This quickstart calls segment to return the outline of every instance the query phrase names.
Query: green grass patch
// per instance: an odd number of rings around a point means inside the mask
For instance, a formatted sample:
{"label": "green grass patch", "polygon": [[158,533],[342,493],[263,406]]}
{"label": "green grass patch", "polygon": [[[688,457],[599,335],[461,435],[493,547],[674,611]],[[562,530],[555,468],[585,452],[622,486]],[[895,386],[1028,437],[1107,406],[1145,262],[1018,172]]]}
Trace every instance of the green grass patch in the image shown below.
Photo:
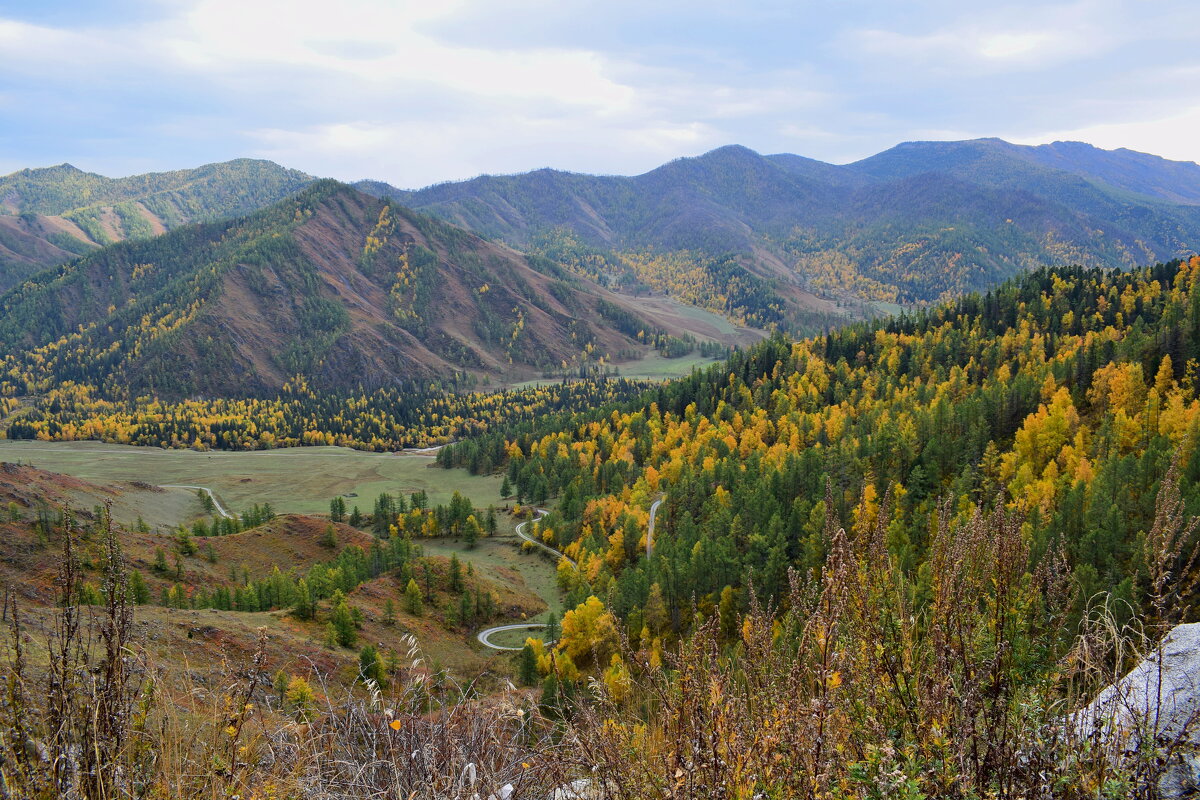
{"label": "green grass patch", "polygon": [[[549,608],[557,614],[563,613],[562,598],[557,586],[555,564],[534,552],[524,552],[519,548],[520,540],[512,533],[513,523],[507,516],[501,516],[498,536],[482,538],[474,549],[467,549],[463,542],[444,538],[418,540],[426,555],[450,556],[455,553],[464,565],[471,563],[476,571],[495,581],[508,584],[516,589],[522,586],[544,600]],[[543,614],[535,619],[496,621],[493,625],[524,621],[545,621]],[[513,573],[516,580],[507,577]]]}
{"label": "green grass patch", "polygon": [[[268,502],[280,513],[328,513],[330,499],[339,494],[358,494],[346,502],[369,514],[377,496],[384,491],[394,494],[426,490],[433,504],[447,503],[456,489],[481,508],[499,502],[500,476],[476,477],[461,469],[445,470],[435,467],[433,455],[369,453],[336,447],[311,447],[249,452],[165,450],[91,442],[0,441],[0,461],[16,462],[102,484],[139,480],[153,484],[181,484],[207,486],[213,490],[225,506],[236,513],[253,504]],[[183,495],[191,494],[186,490],[170,490]]]}

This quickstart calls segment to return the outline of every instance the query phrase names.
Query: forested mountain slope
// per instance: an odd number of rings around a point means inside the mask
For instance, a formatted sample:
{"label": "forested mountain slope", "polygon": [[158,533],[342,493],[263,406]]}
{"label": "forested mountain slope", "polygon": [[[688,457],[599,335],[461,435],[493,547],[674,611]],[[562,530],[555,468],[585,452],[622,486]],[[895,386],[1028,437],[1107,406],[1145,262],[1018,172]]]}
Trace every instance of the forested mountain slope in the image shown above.
{"label": "forested mountain slope", "polygon": [[[803,575],[819,575],[833,544],[827,516],[847,522],[852,538],[878,534],[889,558],[920,587],[934,551],[939,514],[965,524],[976,502],[1018,513],[1034,558],[1059,553],[1071,577],[1070,607],[1077,620],[1096,591],[1109,590],[1136,609],[1145,595],[1143,537],[1155,521],[1155,494],[1173,456],[1178,455],[1186,511],[1200,510],[1196,365],[1200,355],[1200,258],[1126,272],[1070,268],[1036,271],[984,295],[971,295],[924,312],[790,344],[778,337],[706,372],[656,390],[634,405],[546,422],[517,435],[492,435],[442,450],[443,464],[503,463],[519,497],[541,503],[558,496],[558,511],[543,523],[544,539],[580,563],[578,577],[568,572],[577,603],[594,594],[635,639],[683,637],[715,612],[724,592],[732,592],[744,611],[752,584],[760,602],[787,600],[789,567]],[[645,555],[650,501],[664,496],[651,558]]]}
{"label": "forested mountain slope", "polygon": [[97,247],[130,238],[146,238],[189,222],[213,220],[247,214],[279,201],[315,180],[312,176],[262,160],[241,159],[190,169],[113,179],[82,171],[68,164],[47,168],[22,170],[0,178],[0,292],[41,268],[56,265]]}
{"label": "forested mountain slope", "polygon": [[740,146],[724,147],[699,157],[681,159],[635,177],[593,176],[546,170],[511,176],[488,176],[404,192],[380,183],[361,183],[363,189],[525,248],[562,239],[607,253],[607,274],[629,285],[670,286],[669,253],[681,253],[703,270],[730,254],[751,280],[767,281],[782,307],[795,311],[812,311],[806,289],[828,297],[905,303],[926,302],[988,287],[1037,265],[1075,263],[1091,267],[1123,267],[1189,254],[1200,235],[1200,167],[1125,150],[1107,151],[1074,142],[1026,148],[993,138],[973,141],[907,143],[857,163],[838,166],[786,154],[763,156]]}
{"label": "forested mountain slope", "polygon": [[[442,464],[503,463],[519,500],[557,506],[531,530],[565,554],[558,576],[571,595],[556,644],[530,643],[524,661],[541,676],[544,698],[585,697],[583,674],[598,674],[605,693],[595,751],[615,754],[602,768],[607,780],[623,787],[657,785],[690,797],[744,795],[890,797],[1154,797],[1170,755],[1164,737],[1132,739],[1062,723],[1149,651],[1178,623],[1194,619],[1200,578],[1200,396],[1200,257],[1124,272],[1075,267],[1036,270],[995,289],[915,313],[790,344],[779,336],[710,370],[621,406],[562,417],[444,448]],[[1156,704],[1124,706],[1138,724],[1155,725]],[[651,543],[649,511],[658,503]]]}
{"label": "forested mountain slope", "polygon": [[324,389],[394,386],[410,381],[459,375],[522,377],[540,369],[575,365],[640,345],[639,333],[652,334],[659,328],[622,304],[622,299],[540,257],[530,257],[331,181],[323,181],[274,206],[244,218],[185,226],[153,239],[115,244],[27,280],[0,299],[0,348],[4,394],[35,394],[73,382],[93,386],[104,397],[242,396],[275,392],[296,375]]}

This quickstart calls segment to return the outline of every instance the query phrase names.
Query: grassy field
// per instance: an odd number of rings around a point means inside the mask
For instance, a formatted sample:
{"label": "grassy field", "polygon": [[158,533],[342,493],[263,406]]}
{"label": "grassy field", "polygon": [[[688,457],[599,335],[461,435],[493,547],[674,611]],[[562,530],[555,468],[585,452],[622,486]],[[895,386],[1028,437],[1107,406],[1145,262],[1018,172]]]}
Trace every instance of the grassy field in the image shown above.
{"label": "grassy field", "polygon": [[653,381],[666,380],[688,376],[694,368],[704,368],[720,360],[705,357],[695,353],[678,358],[665,358],[656,352],[652,352],[640,360],[617,365],[620,377]]}
{"label": "grassy field", "polygon": [[[500,532],[497,536],[482,538],[474,549],[467,549],[463,543],[450,539],[423,539],[419,541],[426,555],[448,557],[455,553],[464,565],[471,563],[476,571],[494,580],[503,581],[506,574],[515,573],[520,583],[512,585],[514,589],[524,588],[540,597],[546,602],[549,609],[559,615],[563,612],[561,596],[556,583],[555,564],[534,552],[522,552],[518,546],[520,542],[512,531],[513,523],[507,516],[500,515]],[[502,624],[523,620],[506,620],[495,624]],[[540,617],[529,621],[544,621]]]}
{"label": "grassy field", "polygon": [[[619,370],[617,377],[656,382],[685,377],[695,368],[702,369],[718,362],[722,359],[707,358],[696,353],[678,358],[665,358],[656,351],[651,350],[642,359],[613,365]],[[527,380],[511,387],[517,389],[557,384],[561,382],[561,378]]]}
{"label": "grassy field", "polygon": [[[339,494],[358,494],[346,502],[369,513],[377,496],[382,492],[407,493],[424,489],[434,504],[447,502],[455,490],[460,491],[481,507],[499,502],[500,477],[475,477],[463,470],[444,470],[433,467],[433,455],[368,453],[335,447],[314,447],[248,452],[165,450],[89,442],[41,442],[0,440],[0,461],[17,462],[103,484],[132,481],[160,484],[200,485],[211,488],[225,506],[236,512],[256,503],[270,502],[278,513],[328,513],[330,499]],[[180,504],[194,493],[187,490],[171,490],[178,495]]]}

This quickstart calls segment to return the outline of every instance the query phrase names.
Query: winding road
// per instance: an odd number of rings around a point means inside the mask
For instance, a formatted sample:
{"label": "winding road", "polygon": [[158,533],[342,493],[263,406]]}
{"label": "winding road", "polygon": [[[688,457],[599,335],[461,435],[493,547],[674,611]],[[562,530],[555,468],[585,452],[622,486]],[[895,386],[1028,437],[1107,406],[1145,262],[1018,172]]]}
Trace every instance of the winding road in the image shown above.
{"label": "winding road", "polygon": [[[490,641],[491,636],[505,631],[538,629],[546,627],[545,623],[516,623],[489,628],[479,632],[476,638],[481,644],[492,649],[506,651],[519,651],[523,649],[523,645],[519,647],[504,646],[495,644]],[[576,562],[567,557],[561,552],[542,543],[525,533],[525,529],[530,521],[526,520],[518,524],[515,528],[516,535],[524,541],[528,542],[559,559],[566,560],[573,568],[578,569]],[[535,508],[535,521],[539,521],[549,513],[545,509]]]}
{"label": "winding road", "polygon": [[202,491],[206,493],[211,500],[216,511],[219,515],[226,519],[233,519],[236,517],[229,513],[221,504],[212,491],[207,487],[192,485],[160,485],[159,488],[168,489],[185,489]]}
{"label": "winding road", "polygon": [[[515,528],[515,532],[519,538],[538,547],[559,559],[565,559],[574,569],[578,569],[576,562],[567,557],[561,552],[550,547],[528,535],[525,532],[525,527],[529,521],[527,520],[518,524]],[[545,517],[549,512],[545,509],[535,508],[534,510],[537,515],[533,521],[539,521]]]}
{"label": "winding road", "polygon": [[[514,623],[485,629],[477,634],[477,640],[488,648],[504,651],[521,651],[524,645],[516,647],[499,645],[490,642],[491,635],[514,630],[529,630],[545,628],[545,623]],[[578,570],[578,564],[562,553],[524,533],[529,521],[527,520],[516,525],[515,532],[519,538],[536,546],[556,557],[567,561],[574,569]],[[653,551],[653,538],[657,512],[665,497],[665,493],[651,504],[648,524],[646,553],[649,558]],[[549,513],[545,509],[535,508],[536,517],[534,521],[539,521]]]}
{"label": "winding road", "polygon": [[489,628],[478,633],[476,638],[480,643],[489,648],[497,650],[508,651],[519,651],[523,649],[524,645],[518,646],[507,646],[495,644],[489,640],[492,635],[507,631],[516,630],[525,630],[542,628],[546,627],[545,623],[519,623]]}
{"label": "winding road", "polygon": [[646,554],[648,559],[652,555],[653,549],[653,538],[657,512],[659,507],[665,499],[665,494],[654,501],[650,507],[647,535]]}

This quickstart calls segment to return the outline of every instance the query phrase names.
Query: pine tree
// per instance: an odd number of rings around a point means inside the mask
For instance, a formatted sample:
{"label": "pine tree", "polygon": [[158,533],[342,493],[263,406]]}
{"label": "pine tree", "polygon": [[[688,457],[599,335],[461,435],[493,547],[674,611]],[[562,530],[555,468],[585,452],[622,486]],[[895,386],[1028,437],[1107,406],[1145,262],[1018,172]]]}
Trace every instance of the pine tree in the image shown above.
{"label": "pine tree", "polygon": [[482,532],[478,523],[474,515],[469,515],[466,519],[464,533],[466,544],[469,549],[476,547],[479,538]]}
{"label": "pine tree", "polygon": [[461,564],[457,557],[457,554],[452,554],[449,565],[448,576],[448,589],[452,592],[461,592],[463,589],[463,585]]}
{"label": "pine tree", "polygon": [[306,722],[312,715],[315,702],[315,694],[310,685],[303,678],[295,676],[288,683],[284,698],[285,704],[299,721]]}
{"label": "pine tree", "polygon": [[364,682],[371,681],[378,687],[383,687],[386,677],[383,663],[376,648],[372,644],[367,644],[360,650],[359,659],[359,679]]}
{"label": "pine tree", "polygon": [[191,533],[185,529],[181,528],[176,535],[176,543],[178,552],[185,556],[193,556],[197,551],[197,546]]}
{"label": "pine tree", "polygon": [[150,590],[145,580],[140,571],[136,570],[132,570],[129,575],[129,580],[130,596],[134,603],[138,605],[146,605],[150,600]]}
{"label": "pine tree", "polygon": [[302,579],[297,583],[296,592],[296,600],[293,606],[293,613],[297,619],[305,621],[313,619],[316,613],[316,602],[311,590],[309,583],[306,579]]}
{"label": "pine tree", "polygon": [[384,609],[383,624],[389,626],[393,626],[397,623],[395,602],[389,597],[385,599]]}
{"label": "pine tree", "polygon": [[337,644],[343,647],[353,647],[357,640],[357,631],[352,613],[345,600],[340,600],[335,606],[331,615],[330,622],[334,630]]}
{"label": "pine tree", "polygon": [[729,643],[736,640],[738,627],[736,602],[734,591],[731,586],[726,585],[722,591],[720,597],[719,606],[720,634],[722,642]]}
{"label": "pine tree", "polygon": [[406,609],[410,615],[419,616],[423,613],[423,599],[420,587],[415,580],[410,578],[405,590],[405,597]]}
{"label": "pine tree", "polygon": [[552,670],[542,682],[542,692],[540,700],[540,705],[547,715],[553,717],[558,716],[559,710],[559,682],[557,677]]}
{"label": "pine tree", "polygon": [[519,657],[518,666],[518,677],[522,685],[527,686],[536,686],[538,679],[537,662],[536,655],[531,645],[527,642],[522,649]]}
{"label": "pine tree", "polygon": [[511,484],[507,475],[504,476],[500,490],[500,495],[502,499],[506,499],[512,496],[512,489]]}
{"label": "pine tree", "polygon": [[168,566],[164,550],[160,547],[155,548],[155,554],[153,567],[155,571],[161,574],[165,574],[168,570]]}
{"label": "pine tree", "polygon": [[333,549],[337,547],[338,542],[334,525],[331,523],[326,528],[320,542],[321,546],[329,549]]}

